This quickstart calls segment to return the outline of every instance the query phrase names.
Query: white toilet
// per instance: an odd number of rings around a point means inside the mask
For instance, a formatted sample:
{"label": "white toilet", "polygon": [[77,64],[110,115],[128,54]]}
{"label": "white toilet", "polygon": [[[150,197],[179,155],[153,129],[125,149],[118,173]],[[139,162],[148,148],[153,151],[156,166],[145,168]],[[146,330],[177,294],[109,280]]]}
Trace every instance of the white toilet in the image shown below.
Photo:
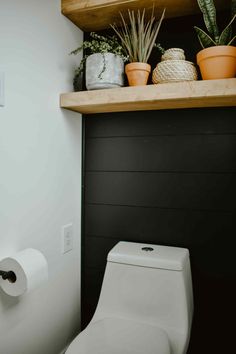
{"label": "white toilet", "polygon": [[193,297],[189,253],[188,249],[172,247],[125,242],[119,242],[109,253],[99,301],[93,318],[87,328],[78,335],[67,349],[66,354],[182,354],[186,353],[189,341],[193,312]]}

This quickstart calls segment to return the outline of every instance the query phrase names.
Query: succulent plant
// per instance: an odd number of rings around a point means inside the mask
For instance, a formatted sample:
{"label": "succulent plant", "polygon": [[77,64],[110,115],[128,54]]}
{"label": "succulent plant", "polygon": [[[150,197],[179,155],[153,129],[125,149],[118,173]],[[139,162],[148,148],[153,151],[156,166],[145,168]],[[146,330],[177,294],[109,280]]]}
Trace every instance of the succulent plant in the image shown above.
{"label": "succulent plant", "polygon": [[198,27],[194,26],[200,43],[203,48],[214,46],[223,45],[231,45],[235,41],[236,37],[232,32],[232,25],[236,17],[236,0],[232,0],[231,5],[231,18],[228,24],[222,32],[220,33],[217,23],[216,18],[216,9],[214,4],[214,0],[197,0],[200,9],[203,14],[204,21],[207,29],[209,33],[207,33]]}

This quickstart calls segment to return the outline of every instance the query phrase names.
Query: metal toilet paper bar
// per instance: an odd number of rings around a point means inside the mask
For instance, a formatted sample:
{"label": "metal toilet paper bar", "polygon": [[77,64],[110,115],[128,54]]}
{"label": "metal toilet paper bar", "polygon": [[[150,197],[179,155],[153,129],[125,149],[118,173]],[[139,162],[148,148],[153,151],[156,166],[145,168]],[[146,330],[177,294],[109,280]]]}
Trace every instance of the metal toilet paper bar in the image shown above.
{"label": "metal toilet paper bar", "polygon": [[12,271],[4,271],[0,270],[0,277],[1,275],[3,280],[7,280],[13,283],[15,282],[17,278],[16,277],[15,273]]}

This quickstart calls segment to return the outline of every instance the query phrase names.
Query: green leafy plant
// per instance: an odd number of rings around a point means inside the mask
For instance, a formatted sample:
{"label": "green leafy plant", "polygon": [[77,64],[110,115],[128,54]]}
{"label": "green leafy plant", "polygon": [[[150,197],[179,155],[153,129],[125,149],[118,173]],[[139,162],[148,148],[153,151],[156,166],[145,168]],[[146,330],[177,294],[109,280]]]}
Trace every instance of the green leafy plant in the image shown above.
{"label": "green leafy plant", "polygon": [[231,7],[231,19],[229,23],[221,33],[220,32],[217,24],[216,17],[216,9],[213,0],[197,0],[200,9],[203,14],[204,21],[207,29],[209,33],[207,33],[198,27],[194,26],[200,43],[203,48],[214,46],[223,45],[231,45],[235,41],[236,37],[235,34],[233,37],[232,25],[236,17],[236,0],[232,0]]}
{"label": "green leafy plant", "polygon": [[84,55],[81,61],[79,66],[75,69],[75,77],[81,74],[85,67],[86,60],[89,55],[99,53],[103,54],[103,62],[104,64],[101,72],[98,77],[101,78],[106,68],[104,53],[112,53],[121,57],[125,61],[127,61],[127,56],[126,56],[123,48],[118,40],[117,36],[103,36],[98,34],[94,32],[90,32],[90,40],[84,41],[81,46],[74,50],[70,53],[75,55],[84,50]]}
{"label": "green leafy plant", "polygon": [[154,47],[161,48],[160,45],[156,44],[156,39],[160,29],[165,13],[165,8],[163,11],[160,20],[156,21],[154,14],[154,7],[150,17],[147,21],[145,14],[145,9],[141,12],[138,10],[137,14],[133,11],[128,10],[128,16],[129,24],[126,22],[122,13],[120,13],[122,23],[122,27],[118,27],[115,23],[110,25],[120,39],[126,55],[129,59],[130,62],[140,62],[147,63],[152,51]]}

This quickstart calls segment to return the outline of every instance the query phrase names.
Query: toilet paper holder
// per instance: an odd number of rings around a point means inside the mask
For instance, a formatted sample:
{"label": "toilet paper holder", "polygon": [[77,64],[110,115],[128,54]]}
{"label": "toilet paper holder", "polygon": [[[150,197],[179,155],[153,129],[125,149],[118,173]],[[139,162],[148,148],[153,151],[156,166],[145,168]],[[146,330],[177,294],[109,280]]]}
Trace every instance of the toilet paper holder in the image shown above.
{"label": "toilet paper holder", "polygon": [[3,280],[7,280],[12,283],[16,282],[16,278],[17,280],[16,274],[12,271],[6,271],[0,270],[0,276],[1,276]]}

